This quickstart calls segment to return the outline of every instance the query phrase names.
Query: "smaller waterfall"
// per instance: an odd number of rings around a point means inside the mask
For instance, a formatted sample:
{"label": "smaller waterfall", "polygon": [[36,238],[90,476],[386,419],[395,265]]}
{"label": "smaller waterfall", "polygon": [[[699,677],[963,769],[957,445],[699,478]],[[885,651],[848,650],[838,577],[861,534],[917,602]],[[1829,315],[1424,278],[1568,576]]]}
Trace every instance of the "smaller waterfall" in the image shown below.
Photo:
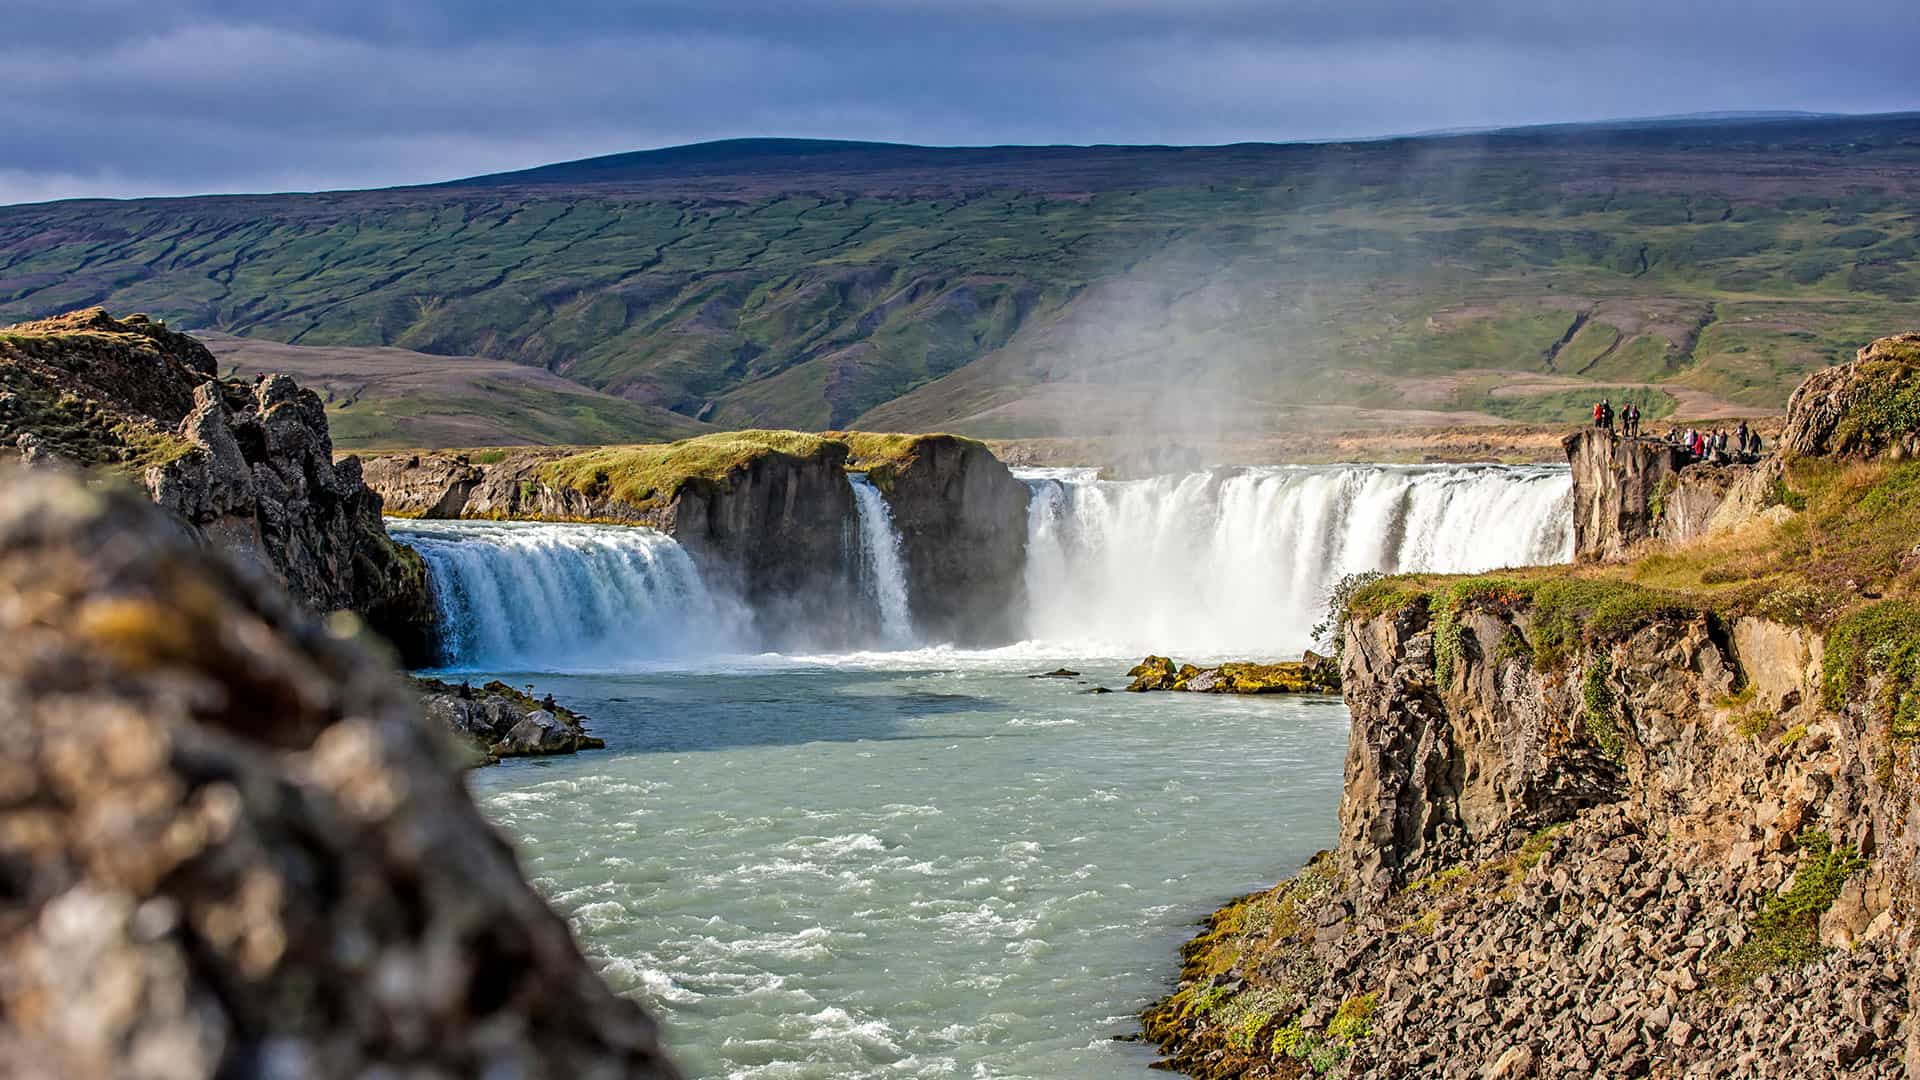
{"label": "smaller waterfall", "polygon": [[669,536],[647,528],[566,524],[388,519],[389,533],[419,552],[428,565],[440,613],[445,651],[452,666],[497,669],[617,667],[625,663],[745,651],[750,647],[750,614],[742,603],[705,582],[689,554]]}
{"label": "smaller waterfall", "polygon": [[858,518],[860,558],[858,576],[863,592],[877,610],[882,643],[891,647],[912,644],[914,636],[901,540],[884,496],[863,473],[850,473]]}

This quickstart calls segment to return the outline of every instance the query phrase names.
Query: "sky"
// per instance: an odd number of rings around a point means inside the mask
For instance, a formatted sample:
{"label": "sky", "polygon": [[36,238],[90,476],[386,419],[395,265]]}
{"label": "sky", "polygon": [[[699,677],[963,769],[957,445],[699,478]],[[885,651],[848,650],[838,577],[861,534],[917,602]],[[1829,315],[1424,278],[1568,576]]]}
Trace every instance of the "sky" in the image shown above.
{"label": "sky", "polygon": [[427,182],[638,149],[741,136],[848,138],[950,145],[1025,143],[1212,143],[1362,137],[1436,130],[1730,110],[1893,111],[1920,108],[1911,50],[1920,39],[1920,4],[1909,0],[1481,0],[1024,0],[339,0],[323,3],[210,0],[7,0],[7,88],[0,102],[0,204],[60,198],[356,188]]}

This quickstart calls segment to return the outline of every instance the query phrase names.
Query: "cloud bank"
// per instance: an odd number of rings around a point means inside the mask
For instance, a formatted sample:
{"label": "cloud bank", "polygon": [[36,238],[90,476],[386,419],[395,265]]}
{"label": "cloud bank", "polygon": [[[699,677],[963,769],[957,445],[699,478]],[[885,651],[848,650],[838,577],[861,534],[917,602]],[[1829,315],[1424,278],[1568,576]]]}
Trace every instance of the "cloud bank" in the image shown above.
{"label": "cloud bank", "polygon": [[68,197],[323,189],[426,182],[599,154],[718,138],[767,135],[957,144],[1034,143],[1210,143],[1356,137],[1441,129],[1742,109],[1862,112],[1920,108],[1909,55],[1920,34],[1920,7],[1907,0],[1754,0],[1744,3],[1625,0],[1605,7],[1552,0],[1436,3],[1431,0],[1035,0],[980,3],[957,0],[655,0],[636,4],[602,0],[293,3],[280,12],[228,0],[16,0],[10,22],[8,93],[0,98],[0,203]]}

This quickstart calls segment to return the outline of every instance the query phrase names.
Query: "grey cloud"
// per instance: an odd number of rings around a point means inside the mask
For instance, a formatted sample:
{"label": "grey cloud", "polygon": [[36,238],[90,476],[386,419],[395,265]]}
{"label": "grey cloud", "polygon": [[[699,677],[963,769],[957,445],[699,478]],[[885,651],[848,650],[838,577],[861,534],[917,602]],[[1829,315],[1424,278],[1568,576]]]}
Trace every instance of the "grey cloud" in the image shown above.
{"label": "grey cloud", "polygon": [[1186,0],[1052,0],[991,4],[953,0],[715,0],[383,3],[370,0],[269,7],[221,0],[16,0],[7,97],[0,101],[0,200],[76,195],[302,188],[418,182],[718,136],[787,135],[929,142],[1215,142],[1363,136],[1432,129],[1742,108],[1872,111],[1920,106],[1907,53],[1920,35],[1920,6],[1900,0],[1585,3],[1495,0],[1471,5],[1400,0]]}

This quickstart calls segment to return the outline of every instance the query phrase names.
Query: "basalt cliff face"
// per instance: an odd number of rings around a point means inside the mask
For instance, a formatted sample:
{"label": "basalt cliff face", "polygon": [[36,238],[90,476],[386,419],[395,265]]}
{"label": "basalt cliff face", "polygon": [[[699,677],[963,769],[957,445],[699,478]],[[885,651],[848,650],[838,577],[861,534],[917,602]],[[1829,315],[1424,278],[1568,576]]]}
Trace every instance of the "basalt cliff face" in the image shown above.
{"label": "basalt cliff face", "polygon": [[1181,990],[1146,1014],[1147,1031],[1183,1070],[1201,1076],[1898,1076],[1906,1069],[1914,885],[1913,748],[1865,710],[1821,708],[1819,636],[1755,618],[1718,628],[1706,615],[1666,615],[1581,646],[1542,671],[1533,649],[1548,647],[1537,600],[1493,593],[1468,598],[1438,627],[1425,597],[1348,623],[1343,678],[1353,717],[1338,847],[1277,889],[1229,904],[1188,949]]}
{"label": "basalt cliff face", "polygon": [[[1030,492],[985,445],[971,440],[935,435],[910,438],[906,448],[869,470],[869,476],[885,493],[903,547],[911,606],[917,630],[928,639],[964,643],[1001,643],[1017,637],[1025,608],[1024,577]],[[860,436],[849,436],[857,454],[862,448]]]}
{"label": "basalt cliff face", "polygon": [[1576,560],[1618,558],[1638,542],[1651,538],[1661,496],[1674,484],[1687,459],[1681,449],[1653,439],[1623,439],[1604,429],[1586,428],[1568,437],[1563,444],[1575,478],[1574,489]]}
{"label": "basalt cliff face", "polygon": [[0,470],[0,723],[9,749],[0,768],[0,1074],[26,1078],[273,1076],[673,1077],[649,1017],[601,983],[560,920],[521,877],[511,850],[468,799],[443,734],[423,723],[415,700],[388,665],[337,620],[321,621],[263,575],[237,571],[131,492],[87,486],[57,470]]}
{"label": "basalt cliff face", "polygon": [[[1913,548],[1920,466],[1885,461],[1913,428],[1901,420],[1872,450],[1825,458],[1790,457],[1736,470],[1681,468],[1632,443],[1585,431],[1569,441],[1579,508],[1607,534],[1588,547],[1633,546],[1643,559],[1470,578],[1392,577],[1358,589],[1343,622],[1342,685],[1353,717],[1336,846],[1274,889],[1230,902],[1185,949],[1180,988],[1144,1014],[1145,1029],[1177,1068],[1202,1077],[1920,1076],[1920,986],[1912,976],[1920,884],[1920,548]],[[1843,410],[1830,429],[1859,430],[1861,419]]]}
{"label": "basalt cliff face", "polygon": [[704,437],[676,444],[579,452],[547,448],[384,455],[368,460],[364,475],[392,513],[413,517],[612,523],[654,527],[677,539],[710,575],[738,588],[765,632],[776,640],[788,633],[808,635],[812,643],[850,628],[833,625],[829,613],[859,610],[850,569],[859,526],[848,470],[865,472],[883,493],[899,535],[916,629],[932,639],[968,641],[1005,641],[1022,612],[1028,490],[982,443],[946,436],[883,436],[855,433],[746,432]]}
{"label": "basalt cliff face", "polygon": [[212,546],[272,570],[294,594],[319,611],[350,610],[361,614],[411,661],[432,656],[435,616],[421,559],[385,535],[380,497],[362,482],[358,459],[334,461],[324,408],[318,396],[280,375],[245,383],[217,379],[212,355],[196,341],[137,315],[120,321],[96,309],[0,331],[0,442],[29,462],[61,460],[123,474]]}

